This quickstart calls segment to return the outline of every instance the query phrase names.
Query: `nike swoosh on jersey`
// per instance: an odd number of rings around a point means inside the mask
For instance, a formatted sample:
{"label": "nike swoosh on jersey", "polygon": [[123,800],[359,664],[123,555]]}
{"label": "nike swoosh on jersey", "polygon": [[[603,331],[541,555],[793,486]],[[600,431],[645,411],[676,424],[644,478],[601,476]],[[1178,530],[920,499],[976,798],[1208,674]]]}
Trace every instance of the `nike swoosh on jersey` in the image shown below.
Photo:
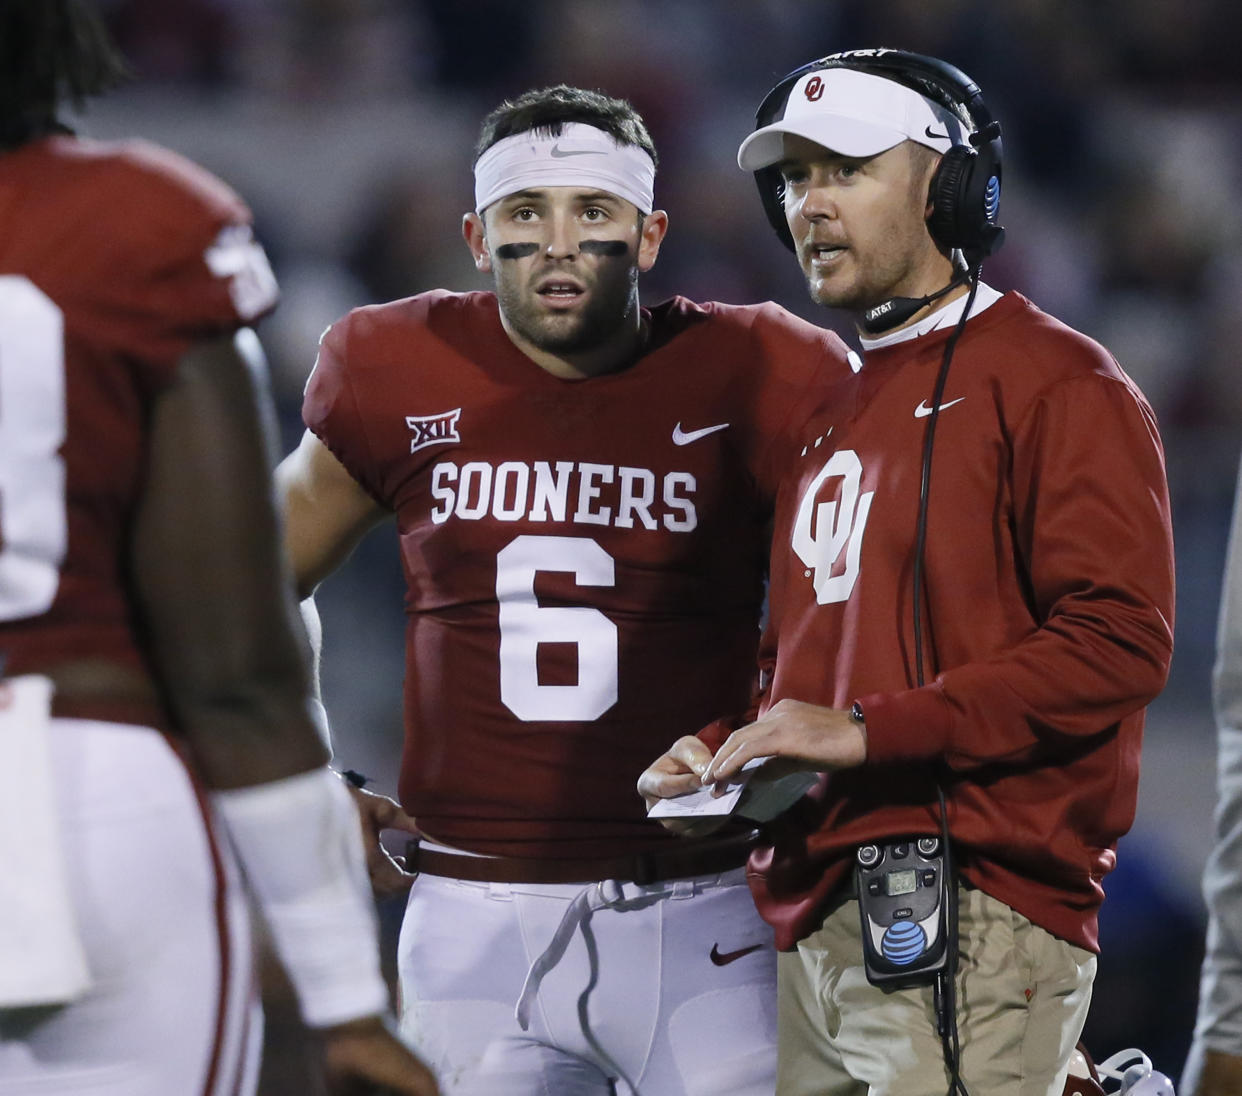
{"label": "nike swoosh on jersey", "polygon": [[[927,405],[925,400],[914,410],[914,417],[919,418],[930,416],[933,412],[933,408]],[[941,411],[958,403],[963,401],[966,397],[961,397],[954,400],[942,403],[938,406]]]}
{"label": "nike swoosh on jersey", "polygon": [[679,421],[672,432],[672,440],[675,445],[682,446],[693,442],[711,434],[727,428],[731,424],[727,422],[691,431],[683,431]]}
{"label": "nike swoosh on jersey", "polygon": [[568,149],[562,149],[558,144],[554,144],[550,152],[551,158],[564,158],[585,155],[594,155],[598,153],[593,149],[580,149],[576,150]]}
{"label": "nike swoosh on jersey", "polygon": [[724,966],[762,948],[763,944],[755,944],[729,952],[721,953],[718,948],[718,944],[714,944],[709,956],[712,963],[717,966]]}

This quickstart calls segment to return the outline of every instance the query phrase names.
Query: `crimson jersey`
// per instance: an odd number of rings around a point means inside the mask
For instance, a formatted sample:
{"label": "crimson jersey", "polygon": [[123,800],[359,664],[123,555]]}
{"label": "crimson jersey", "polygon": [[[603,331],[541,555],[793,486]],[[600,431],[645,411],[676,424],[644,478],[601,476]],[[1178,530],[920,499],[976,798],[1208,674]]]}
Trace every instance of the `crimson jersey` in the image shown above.
{"label": "crimson jersey", "polygon": [[1153,413],[1140,393],[1104,349],[1010,293],[970,320],[956,348],[936,425],[926,537],[923,624],[924,686],[917,687],[913,625],[913,558],[928,407],[949,333],[946,329],[866,352],[862,371],[825,393],[825,409],[810,418],[778,511],[773,551],[770,630],[777,656],[770,701],[787,697],[846,710],[857,699],[867,720],[867,764],[826,777],[791,838],[756,856],[758,904],[785,948],[820,924],[825,900],[862,842],[938,830],[937,779],[946,789],[949,823],[965,878],[1057,936],[1095,950],[1097,912],[1118,839],[1133,823],[1144,707],[1163,687],[1171,655],[1173,600],[1171,527],[1162,450]]}
{"label": "crimson jersey", "polygon": [[599,856],[637,850],[667,839],[662,827],[647,821],[634,785],[640,772],[676,738],[747,702],[752,689],[771,503],[782,468],[784,431],[826,379],[847,368],[841,340],[773,306],[696,305],[678,297],[644,314],[651,328],[647,351],[627,370],[578,382],[558,379],[532,362],[506,337],[493,294],[436,292],[353,312],[327,332],[308,386],[304,420],[365,489],[396,515],[407,588],[406,740],[400,783],[402,805],[435,838],[484,853],[538,856]]}
{"label": "crimson jersey", "polygon": [[145,427],[153,395],[169,381],[181,354],[199,339],[233,331],[271,309],[277,292],[266,257],[251,237],[249,212],[236,195],[211,175],[178,156],[145,142],[104,143],[56,135],[0,155],[0,644],[10,673],[44,670],[60,660],[100,657],[132,665],[146,664],[133,624],[124,568],[129,529],[142,481]]}

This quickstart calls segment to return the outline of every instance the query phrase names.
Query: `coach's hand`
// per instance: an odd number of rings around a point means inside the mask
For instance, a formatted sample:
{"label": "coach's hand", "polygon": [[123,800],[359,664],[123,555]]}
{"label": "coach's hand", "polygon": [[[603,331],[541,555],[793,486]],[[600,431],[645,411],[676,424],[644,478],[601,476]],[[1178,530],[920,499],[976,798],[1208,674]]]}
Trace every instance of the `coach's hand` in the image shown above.
{"label": "coach's hand", "polygon": [[[644,800],[648,810],[659,800],[677,797],[699,789],[702,783],[702,776],[712,759],[712,752],[698,737],[686,736],[676,741],[668,751],[649,766],[640,776],[637,783],[637,791]],[[687,836],[704,836],[723,826],[729,820],[726,815],[698,819],[660,818],[661,824],[670,831]]]}
{"label": "coach's hand", "polygon": [[316,1033],[321,1043],[324,1073],[331,1096],[378,1096],[383,1093],[401,1096],[439,1096],[439,1088],[430,1070],[390,1031],[379,1016],[365,1018],[323,1029]]}
{"label": "coach's hand", "polygon": [[735,777],[745,764],[754,758],[768,756],[778,757],[798,768],[821,772],[860,766],[866,759],[867,745],[864,725],[853,720],[849,712],[782,698],[759,719],[733,732],[704,769],[700,778],[703,784],[723,782]]}
{"label": "coach's hand", "polygon": [[379,898],[385,898],[408,891],[416,875],[405,871],[401,863],[390,854],[379,839],[382,830],[397,829],[418,837],[419,832],[415,819],[410,816],[391,798],[359,788],[346,781],[359,812],[368,871],[374,894]]}

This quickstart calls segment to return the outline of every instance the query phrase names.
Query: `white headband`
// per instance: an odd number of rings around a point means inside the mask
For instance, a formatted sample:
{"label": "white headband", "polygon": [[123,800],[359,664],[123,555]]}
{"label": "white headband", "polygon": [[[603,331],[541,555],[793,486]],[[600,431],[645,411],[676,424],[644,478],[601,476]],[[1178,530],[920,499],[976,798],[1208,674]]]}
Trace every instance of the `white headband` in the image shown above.
{"label": "white headband", "polygon": [[592,126],[580,123],[564,124],[560,136],[553,137],[530,131],[504,138],[487,149],[475,164],[475,209],[479,213],[499,199],[529,188],[553,186],[586,186],[606,191],[633,203],[643,215],[654,209],[655,164],[650,156],[638,146],[619,144],[608,134]]}

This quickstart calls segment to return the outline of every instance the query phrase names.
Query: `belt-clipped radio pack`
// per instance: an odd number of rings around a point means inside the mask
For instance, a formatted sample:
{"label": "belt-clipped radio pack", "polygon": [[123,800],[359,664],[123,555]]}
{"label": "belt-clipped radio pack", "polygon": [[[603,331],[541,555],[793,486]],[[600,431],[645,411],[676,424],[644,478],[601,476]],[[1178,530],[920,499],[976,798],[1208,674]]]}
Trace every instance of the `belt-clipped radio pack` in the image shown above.
{"label": "belt-clipped radio pack", "polygon": [[864,964],[867,977],[871,984],[896,987],[930,984],[946,965],[948,954],[948,907],[954,891],[948,886],[945,851],[939,837],[925,836],[860,846],[856,853],[856,881],[862,925]]}

